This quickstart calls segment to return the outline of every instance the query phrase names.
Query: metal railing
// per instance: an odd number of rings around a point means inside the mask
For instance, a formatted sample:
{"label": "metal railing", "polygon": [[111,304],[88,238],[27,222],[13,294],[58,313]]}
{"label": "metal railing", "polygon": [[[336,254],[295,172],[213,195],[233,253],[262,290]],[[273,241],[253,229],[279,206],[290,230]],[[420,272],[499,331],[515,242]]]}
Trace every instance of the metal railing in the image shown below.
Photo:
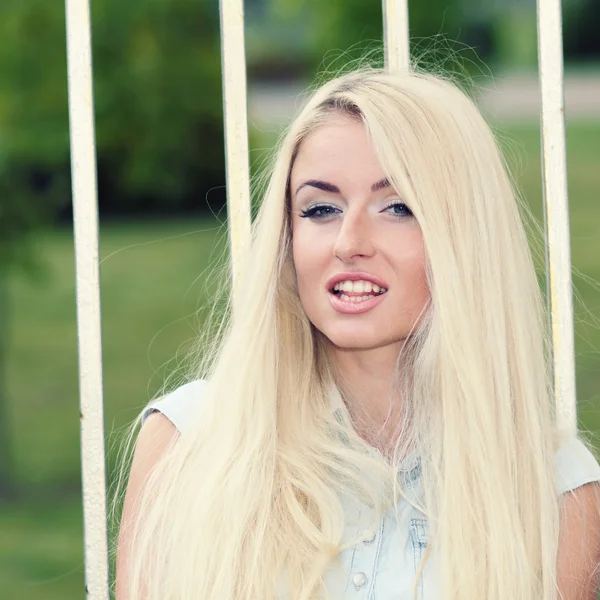
{"label": "metal railing", "polygon": [[78,342],[79,358],[80,423],[84,524],[85,572],[86,594],[92,600],[109,599],[108,553],[106,513],[106,488],[101,340],[101,328],[96,167],[90,16],[89,0],[66,0],[66,18],[72,186],[75,240]]}
{"label": "metal railing", "polygon": [[[96,168],[89,0],[66,0],[67,40],[72,181],[76,258],[82,476],[85,540],[85,576],[87,597],[91,600],[108,600],[109,592],[106,510],[106,489],[102,381]],[[552,322],[554,386],[559,423],[566,430],[577,431],[575,387],[573,316],[566,169],[561,11],[561,0],[538,0],[538,35],[539,71],[542,94],[542,125],[544,200],[547,237],[547,273]],[[227,199],[234,283],[237,278],[242,253],[250,240],[250,203],[243,0],[220,0],[227,179]],[[408,19],[407,0],[383,0],[385,60],[388,69],[395,71],[407,68],[409,63]]]}
{"label": "metal railing", "polygon": [[574,433],[577,429],[575,378],[573,313],[566,159],[565,125],[564,118],[564,87],[561,0],[538,0],[537,6],[539,74],[542,100],[542,150],[543,162],[542,173],[544,188],[544,210],[546,229],[546,268],[552,330],[554,394],[559,426]]}

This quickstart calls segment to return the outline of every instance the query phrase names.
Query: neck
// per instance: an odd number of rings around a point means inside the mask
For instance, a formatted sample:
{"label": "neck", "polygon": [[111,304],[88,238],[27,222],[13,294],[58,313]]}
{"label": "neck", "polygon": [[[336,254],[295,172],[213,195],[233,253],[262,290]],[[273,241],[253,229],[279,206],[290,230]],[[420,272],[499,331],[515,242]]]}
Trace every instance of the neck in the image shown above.
{"label": "neck", "polygon": [[386,454],[392,441],[391,437],[399,424],[401,403],[401,399],[394,384],[401,343],[380,348],[365,350],[342,349],[337,347],[331,347],[332,356],[336,371],[336,378],[354,423],[356,431],[366,441]]}

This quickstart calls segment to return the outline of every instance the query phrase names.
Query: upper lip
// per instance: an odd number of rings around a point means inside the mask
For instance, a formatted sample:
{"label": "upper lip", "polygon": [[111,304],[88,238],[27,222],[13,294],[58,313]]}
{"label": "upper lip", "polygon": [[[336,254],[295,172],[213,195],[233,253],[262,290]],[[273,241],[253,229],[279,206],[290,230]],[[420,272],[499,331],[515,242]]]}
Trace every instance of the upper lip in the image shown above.
{"label": "upper lip", "polygon": [[327,289],[332,290],[337,283],[345,281],[355,281],[362,280],[369,281],[377,285],[381,288],[388,288],[388,285],[378,277],[366,272],[358,272],[354,271],[352,272],[344,272],[338,273],[329,278],[327,282]]}

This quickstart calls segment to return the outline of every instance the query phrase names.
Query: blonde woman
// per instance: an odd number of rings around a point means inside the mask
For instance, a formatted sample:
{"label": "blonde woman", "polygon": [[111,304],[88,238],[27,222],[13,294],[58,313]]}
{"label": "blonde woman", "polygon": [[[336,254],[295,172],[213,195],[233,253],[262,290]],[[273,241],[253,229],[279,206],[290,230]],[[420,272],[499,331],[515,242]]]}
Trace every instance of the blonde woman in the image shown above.
{"label": "blonde woman", "polygon": [[543,303],[515,194],[494,138],[472,101],[449,81],[417,72],[395,75],[369,68],[336,78],[316,90],[279,145],[233,310],[215,349],[190,382],[145,408],[125,498],[118,546],[116,592],[118,600],[412,599],[485,600],[596,600],[600,557],[599,465],[580,439],[556,430],[550,390],[548,332]]}

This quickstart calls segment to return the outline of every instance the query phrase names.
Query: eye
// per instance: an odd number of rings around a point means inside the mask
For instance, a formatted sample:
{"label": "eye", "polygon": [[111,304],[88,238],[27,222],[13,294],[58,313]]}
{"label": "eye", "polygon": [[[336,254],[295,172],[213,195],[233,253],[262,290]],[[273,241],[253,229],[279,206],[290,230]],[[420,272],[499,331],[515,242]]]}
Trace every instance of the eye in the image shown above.
{"label": "eye", "polygon": [[401,217],[404,216],[413,216],[412,212],[405,204],[398,202],[393,202],[384,208],[384,211],[390,211],[393,215]]}
{"label": "eye", "polygon": [[327,217],[341,211],[335,207],[330,205],[315,205],[310,207],[306,210],[302,210],[300,216],[303,218],[313,218],[317,219]]}

